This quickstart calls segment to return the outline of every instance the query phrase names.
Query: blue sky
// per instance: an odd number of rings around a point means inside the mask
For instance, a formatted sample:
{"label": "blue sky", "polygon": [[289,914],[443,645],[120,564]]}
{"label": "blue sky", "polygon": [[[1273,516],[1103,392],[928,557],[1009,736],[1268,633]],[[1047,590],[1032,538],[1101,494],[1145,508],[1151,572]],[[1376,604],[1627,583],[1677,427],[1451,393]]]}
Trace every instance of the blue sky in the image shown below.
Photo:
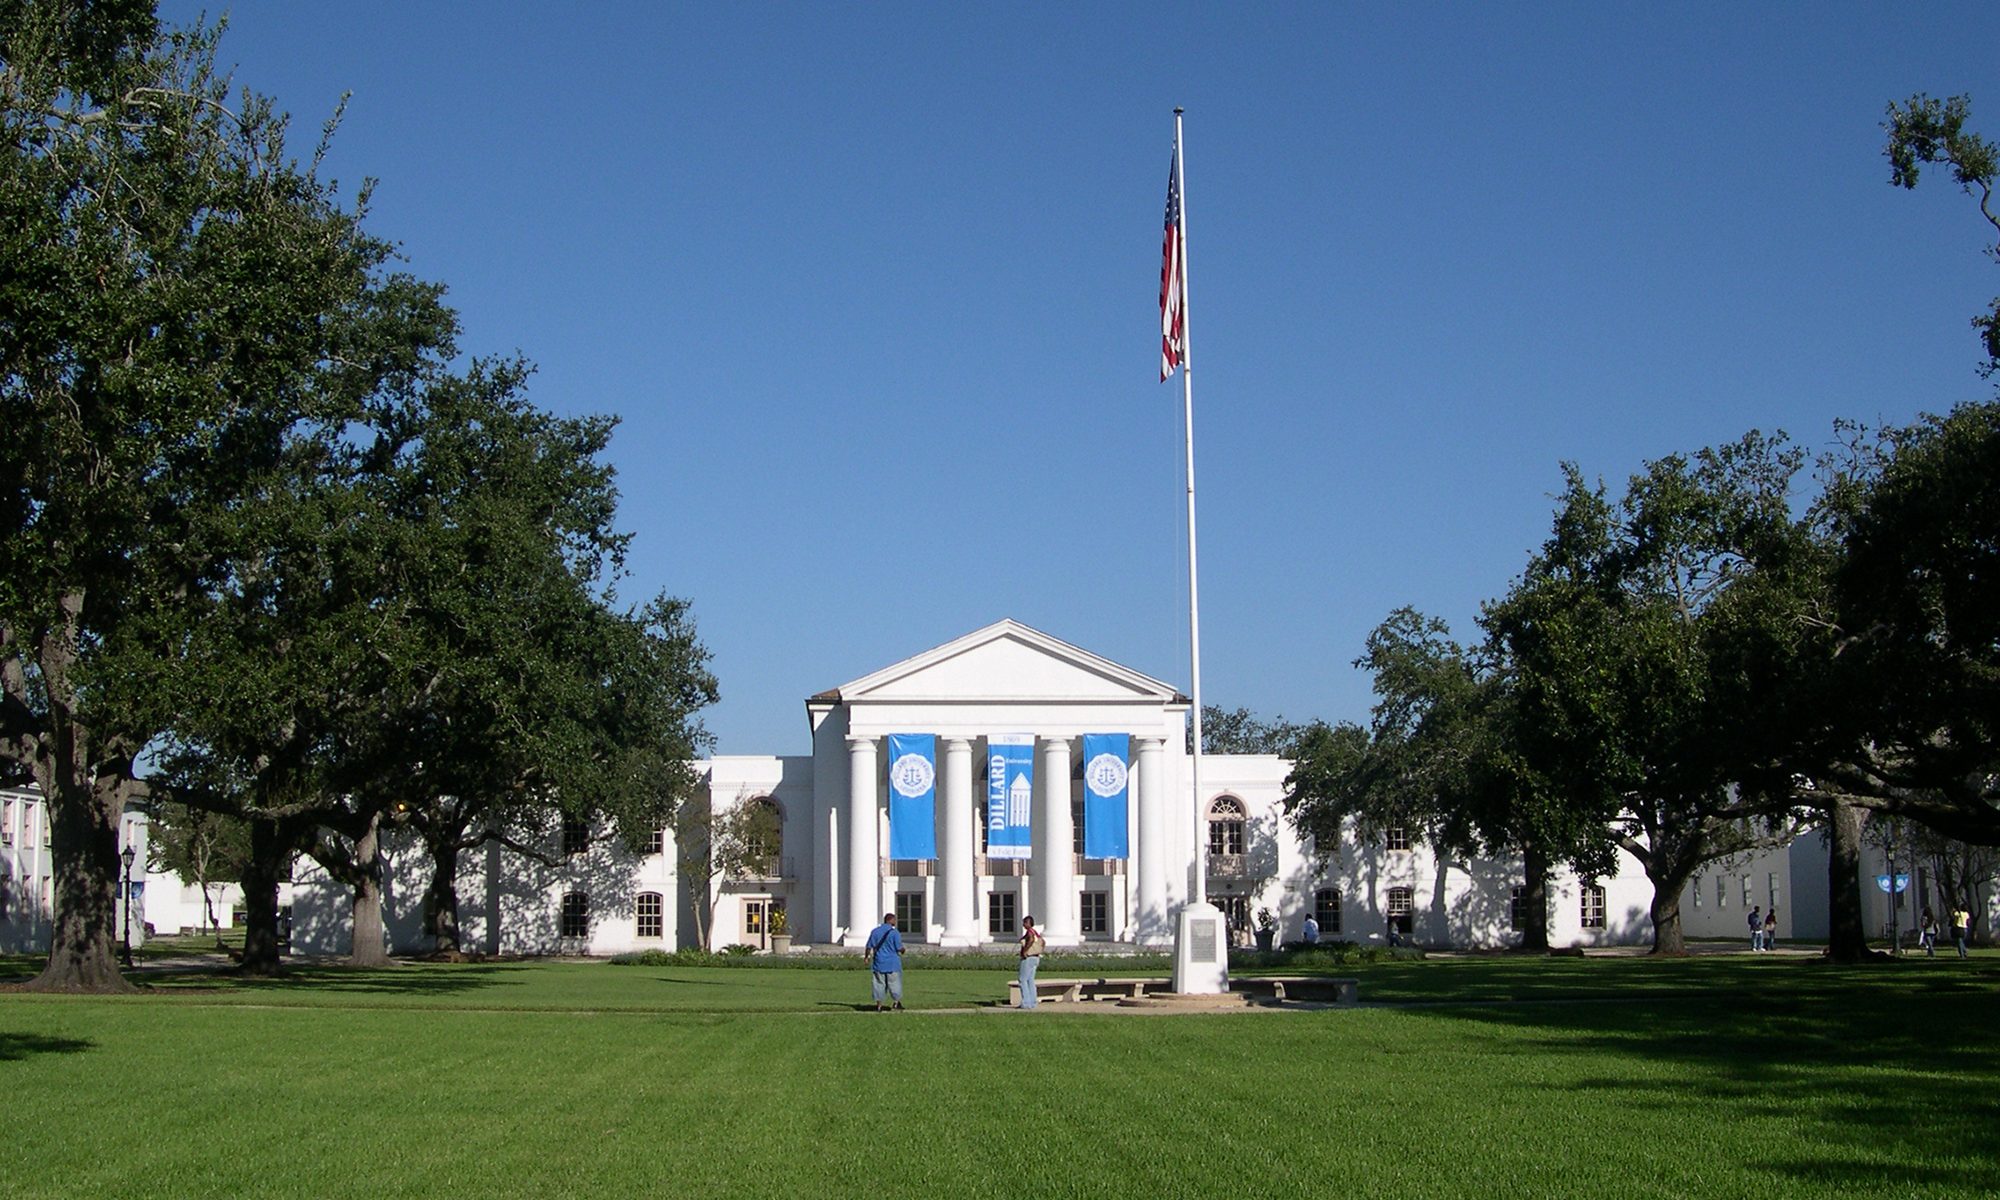
{"label": "blue sky", "polygon": [[1839,417],[1894,421],[1990,395],[1969,321],[2000,289],[1973,203],[1940,175],[1912,194],[1889,187],[1879,125],[1890,98],[1971,93],[1976,127],[2000,138],[2000,5],[1410,5],[238,4],[222,49],[239,79],[293,112],[300,152],[345,91],[353,93],[327,169],[349,184],[376,177],[371,228],[401,243],[411,271],[449,285],[470,353],[523,353],[540,365],[531,396],[560,413],[615,412],[623,523],[637,534],[625,596],[689,596],[723,690],[707,721],[723,753],[803,753],[806,696],[1007,616],[1187,688],[1180,387],[1157,383],[1157,259],[1174,105],[1185,107],[1205,701],[1275,715],[1364,720],[1373,697],[1353,662],[1372,626],[1403,603],[1445,617],[1464,638],[1545,535],[1563,460],[1618,484],[1645,460],[1775,428],[1819,449]]}

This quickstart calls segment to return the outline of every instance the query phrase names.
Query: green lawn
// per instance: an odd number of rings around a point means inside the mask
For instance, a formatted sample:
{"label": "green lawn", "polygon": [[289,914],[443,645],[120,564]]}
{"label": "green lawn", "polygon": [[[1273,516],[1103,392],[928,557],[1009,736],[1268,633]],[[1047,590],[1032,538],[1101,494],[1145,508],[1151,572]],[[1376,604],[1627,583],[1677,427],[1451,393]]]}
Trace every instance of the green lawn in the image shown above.
{"label": "green lawn", "polygon": [[952,1011],[866,1014],[866,971],[503,963],[309,971],[270,985],[184,977],[137,998],[83,999],[0,993],[0,1196],[883,1196],[1629,1196],[1994,1195],[2000,1184],[2000,958],[1984,955],[1847,970],[1787,959],[1470,959],[1355,966],[1366,1004],[1359,1010],[1178,1016],[981,1011],[1003,992],[1007,970],[910,970],[909,1002]]}

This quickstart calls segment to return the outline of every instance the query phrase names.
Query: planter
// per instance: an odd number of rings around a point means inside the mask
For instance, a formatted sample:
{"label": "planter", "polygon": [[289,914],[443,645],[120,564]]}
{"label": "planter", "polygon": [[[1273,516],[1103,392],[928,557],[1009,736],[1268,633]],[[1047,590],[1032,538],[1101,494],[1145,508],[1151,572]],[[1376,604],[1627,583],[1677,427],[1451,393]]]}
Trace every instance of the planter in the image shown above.
{"label": "planter", "polygon": [[775,934],[770,936],[770,946],[772,954],[788,954],[791,949],[792,937],[787,934]]}
{"label": "planter", "polygon": [[1275,937],[1275,929],[1258,929],[1255,934],[1257,949],[1262,952],[1270,952],[1273,948]]}

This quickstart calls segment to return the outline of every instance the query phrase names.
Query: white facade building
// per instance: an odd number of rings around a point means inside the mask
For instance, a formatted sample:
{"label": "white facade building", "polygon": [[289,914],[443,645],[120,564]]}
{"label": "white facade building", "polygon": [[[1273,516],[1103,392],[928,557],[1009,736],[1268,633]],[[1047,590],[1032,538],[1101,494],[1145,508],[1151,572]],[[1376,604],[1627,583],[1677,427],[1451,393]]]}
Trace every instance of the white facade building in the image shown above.
{"label": "white facade building", "polygon": [[[39,792],[32,788],[0,788],[0,953],[46,953],[53,930],[54,885],[49,812]],[[134,850],[129,903],[129,929],[132,947],[143,944],[147,919],[146,896],[149,889],[147,823],[139,812],[126,812],[120,821],[119,847]],[[119,896],[117,918],[121,935],[127,923],[127,898]]]}
{"label": "white facade building", "polygon": [[[460,860],[460,944],[473,952],[594,955],[699,944],[701,925],[712,921],[711,945],[771,946],[773,913],[784,910],[794,944],[851,944],[894,911],[908,941],[951,949],[1014,942],[1022,915],[1035,915],[1052,945],[1170,945],[1173,915],[1191,894],[1198,838],[1206,844],[1207,898],[1228,916],[1234,938],[1247,942],[1263,910],[1273,915],[1281,940],[1295,940],[1310,912],[1326,939],[1383,943],[1391,930],[1420,945],[1477,948],[1515,944],[1530,915],[1521,910],[1522,872],[1515,860],[1440,858],[1412,828],[1322,849],[1297,835],[1281,810],[1289,762],[1272,755],[1204,755],[1200,797],[1195,796],[1185,743],[1189,701],[1169,685],[1012,621],[1003,621],[808,699],[810,752],[792,756],[716,756],[697,765],[712,806],[766,805],[780,834],[741,878],[682,877],[670,830],[635,854],[602,833],[567,828],[546,848],[553,867],[490,843]],[[1745,938],[1748,908],[1778,908],[1780,939],[1822,939],[1827,933],[1827,847],[1816,832],[1785,848],[1710,864],[1690,882],[1680,909],[1689,938]],[[46,810],[34,790],[0,789],[0,953],[46,949],[53,893]],[[1648,944],[1651,888],[1637,864],[1622,855],[1615,875],[1589,881],[1558,871],[1547,890],[1552,946]],[[890,858],[888,737],[915,733],[933,738],[935,858]],[[1086,858],[1081,824],[1085,735],[1127,734],[1126,857]],[[203,923],[201,889],[149,867],[143,816],[127,814],[120,841],[135,848],[131,934],[180,932]],[[351,946],[350,894],[304,859],[291,892],[295,952],[344,955]],[[428,950],[421,912],[431,864],[418,843],[390,838],[386,851],[385,948],[403,954]],[[1032,783],[1016,778],[1003,805],[1029,813],[1033,844],[1023,859],[988,854],[987,764],[1001,742],[1032,756]],[[1864,886],[1871,937],[1888,927],[1887,896]],[[209,886],[215,913],[228,925],[241,892],[234,884]],[[1863,883],[1882,872],[1880,849],[1869,848]],[[2000,921],[2000,898],[1986,897],[1984,928]]]}
{"label": "white facade building", "polygon": [[[783,908],[795,944],[852,944],[892,911],[909,941],[953,949],[1014,941],[1022,915],[1035,915],[1051,944],[1171,945],[1173,915],[1191,894],[1197,837],[1207,842],[1208,895],[1246,941],[1261,909],[1271,911],[1283,939],[1297,939],[1306,914],[1316,914],[1324,937],[1382,943],[1391,925],[1420,945],[1502,946],[1516,941],[1518,863],[1439,859],[1411,829],[1372,844],[1348,840],[1324,856],[1292,830],[1281,809],[1288,762],[1273,755],[1204,755],[1201,798],[1194,795],[1185,740],[1190,701],[1169,685],[1013,621],[1000,622],[808,699],[811,753],[794,756],[717,756],[699,763],[702,785],[718,811],[749,803],[770,806],[781,836],[745,877],[706,881],[678,877],[671,831],[638,855],[601,836],[547,849],[560,865],[550,868],[493,845],[466,860],[459,878],[461,945],[477,952],[602,954],[699,944],[698,905],[712,912],[712,945],[769,946],[772,911]],[[1629,860],[1614,877],[1586,882],[1561,873],[1551,881],[1549,925],[1553,945],[1641,944],[1650,941],[1649,884]],[[890,859],[888,737],[922,733],[934,737],[936,858]],[[1085,858],[1081,834],[1083,737],[1101,733],[1128,734],[1127,857]],[[996,739],[1018,741],[1031,742],[1034,767],[1026,801],[1032,813],[1033,849],[1026,859],[988,855],[986,762]],[[348,891],[311,868],[296,881],[294,947],[302,952],[345,953],[350,931]],[[393,846],[384,905],[389,949],[420,952],[422,895],[430,873],[418,846]]]}

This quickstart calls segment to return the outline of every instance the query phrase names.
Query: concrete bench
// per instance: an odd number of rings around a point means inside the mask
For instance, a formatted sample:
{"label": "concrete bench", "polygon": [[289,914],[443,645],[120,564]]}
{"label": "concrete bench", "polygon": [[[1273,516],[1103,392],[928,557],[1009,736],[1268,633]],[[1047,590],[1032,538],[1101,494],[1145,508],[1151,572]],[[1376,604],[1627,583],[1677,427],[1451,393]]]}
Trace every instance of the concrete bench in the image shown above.
{"label": "concrete bench", "polygon": [[1277,1002],[1309,1002],[1351,1004],[1358,1002],[1358,980],[1351,978],[1333,978],[1317,976],[1298,976],[1292,977],[1232,978],[1231,983],[1232,990],[1259,997],[1268,997]]}
{"label": "concrete bench", "polygon": [[[1110,979],[1106,978],[1084,979],[1038,978],[1035,984],[1037,999],[1067,1002],[1079,1002],[1087,1000],[1112,1000],[1143,997],[1148,986],[1162,992],[1170,986],[1170,981],[1163,979]],[[1022,999],[1019,979],[1008,981],[1008,1004],[1018,1007]]]}

